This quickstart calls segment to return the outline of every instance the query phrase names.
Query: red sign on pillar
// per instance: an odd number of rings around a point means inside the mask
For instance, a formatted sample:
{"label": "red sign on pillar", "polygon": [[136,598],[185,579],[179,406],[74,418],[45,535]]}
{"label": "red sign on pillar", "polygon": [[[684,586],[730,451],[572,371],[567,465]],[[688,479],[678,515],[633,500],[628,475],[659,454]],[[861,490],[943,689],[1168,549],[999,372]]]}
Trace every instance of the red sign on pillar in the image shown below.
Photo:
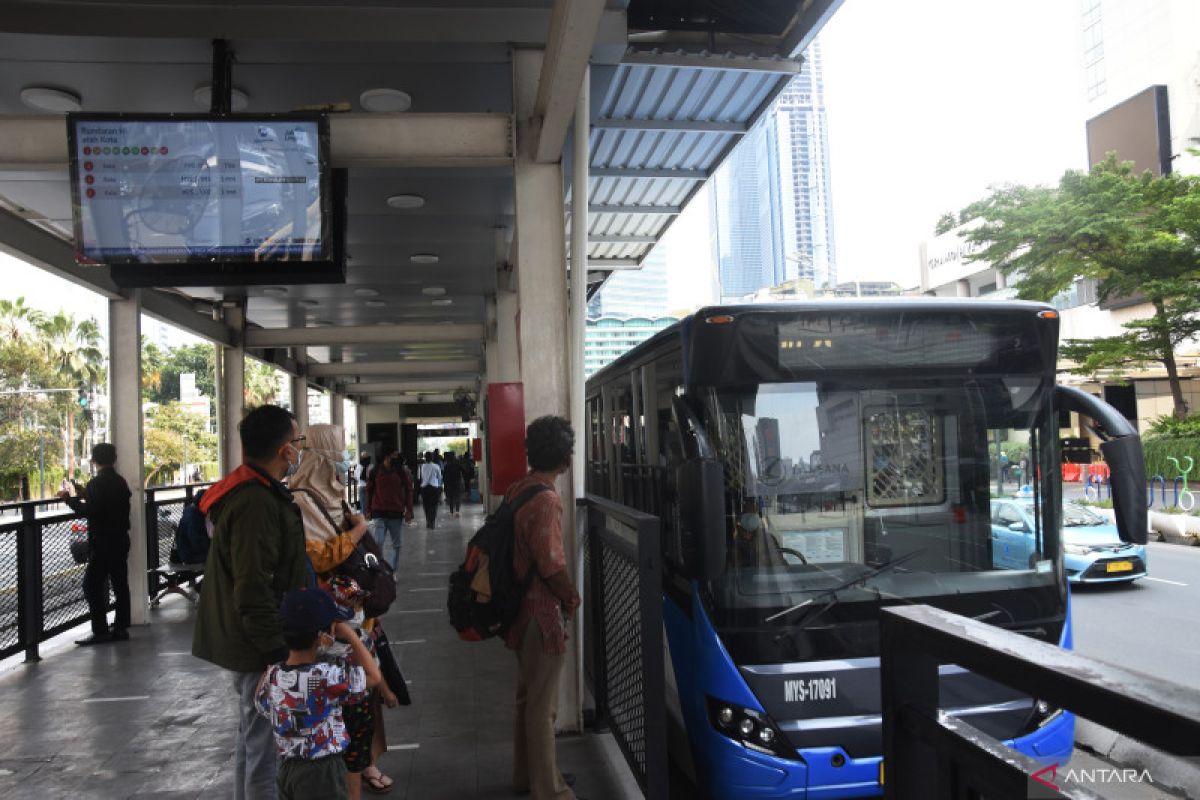
{"label": "red sign on pillar", "polygon": [[494,496],[503,495],[512,484],[522,478],[527,473],[524,440],[525,430],[523,384],[514,382],[510,383],[492,383],[487,385],[486,430],[487,463],[489,474],[489,493]]}

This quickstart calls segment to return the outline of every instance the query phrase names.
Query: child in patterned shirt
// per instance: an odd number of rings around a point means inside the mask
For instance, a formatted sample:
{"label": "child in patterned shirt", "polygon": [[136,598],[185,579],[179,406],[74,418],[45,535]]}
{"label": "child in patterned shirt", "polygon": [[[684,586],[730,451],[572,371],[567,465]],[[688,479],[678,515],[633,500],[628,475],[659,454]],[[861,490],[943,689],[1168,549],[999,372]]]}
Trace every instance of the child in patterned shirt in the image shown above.
{"label": "child in patterned shirt", "polygon": [[[382,679],[377,666],[351,627],[339,621],[333,598],[324,591],[303,589],[286,592],[280,610],[289,657],[283,662],[269,666],[259,683],[255,701],[258,711],[271,720],[280,764],[277,780],[279,800],[331,800],[348,797],[347,772],[341,753],[350,744],[341,710],[343,704],[361,701]],[[318,661],[317,649],[331,647],[336,639],[347,641],[358,666],[349,666],[345,661],[330,663]]]}

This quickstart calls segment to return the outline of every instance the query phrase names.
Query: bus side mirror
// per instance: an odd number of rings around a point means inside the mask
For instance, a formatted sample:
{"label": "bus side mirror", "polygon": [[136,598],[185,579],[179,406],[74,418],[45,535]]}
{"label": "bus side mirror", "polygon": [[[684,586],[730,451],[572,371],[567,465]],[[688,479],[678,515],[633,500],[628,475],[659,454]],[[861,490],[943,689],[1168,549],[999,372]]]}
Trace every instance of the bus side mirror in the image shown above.
{"label": "bus side mirror", "polygon": [[1096,431],[1105,439],[1099,447],[1111,471],[1110,481],[1113,504],[1119,536],[1122,541],[1138,544],[1146,544],[1148,531],[1147,511],[1148,502],[1144,455],[1140,438],[1131,424],[1114,408],[1097,397],[1077,389],[1060,385],[1056,387],[1055,401],[1058,407],[1083,414],[1096,422]]}
{"label": "bus side mirror", "polygon": [[690,578],[701,580],[715,580],[723,573],[726,565],[725,491],[723,469],[717,461],[711,459],[693,458],[685,461],[677,468],[676,479],[684,567]]}

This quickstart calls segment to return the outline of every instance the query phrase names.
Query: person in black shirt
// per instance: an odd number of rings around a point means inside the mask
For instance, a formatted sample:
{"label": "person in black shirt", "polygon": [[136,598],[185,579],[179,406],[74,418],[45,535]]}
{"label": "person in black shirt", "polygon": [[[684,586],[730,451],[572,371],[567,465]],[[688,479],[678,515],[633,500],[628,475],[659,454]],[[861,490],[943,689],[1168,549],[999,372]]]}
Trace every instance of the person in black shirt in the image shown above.
{"label": "person in black shirt", "polygon": [[460,517],[460,505],[464,475],[461,465],[452,450],[446,453],[443,469],[443,482],[448,509],[448,513],[455,517]]}
{"label": "person in black shirt", "polygon": [[[61,491],[58,496],[76,512],[85,515],[88,525],[89,556],[83,579],[83,591],[89,607],[92,630],[91,636],[75,641],[77,645],[86,646],[113,641],[127,640],[130,623],[130,598],[127,561],[130,548],[130,504],[131,492],[124,478],[115,471],[116,449],[111,443],[101,443],[93,447],[91,460],[97,472],[84,489],[81,496],[72,497],[68,491]],[[115,596],[116,614],[114,625],[110,631],[107,621],[108,594],[106,580],[110,583]]]}

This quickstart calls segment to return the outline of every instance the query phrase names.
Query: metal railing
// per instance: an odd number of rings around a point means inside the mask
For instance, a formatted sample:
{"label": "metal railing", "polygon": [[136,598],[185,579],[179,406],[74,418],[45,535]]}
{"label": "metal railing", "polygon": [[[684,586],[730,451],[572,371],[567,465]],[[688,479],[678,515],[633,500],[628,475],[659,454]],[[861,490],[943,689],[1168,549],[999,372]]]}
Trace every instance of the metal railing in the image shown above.
{"label": "metal railing", "polygon": [[[89,609],[81,591],[85,564],[76,564],[70,550],[71,538],[86,536],[86,520],[59,500],[40,500],[0,504],[0,658],[6,658],[24,651],[26,660],[38,660],[40,643],[89,620]],[[146,489],[147,544],[149,593],[151,598],[168,585],[178,585],[187,580],[187,575],[164,575],[155,570],[160,566],[168,564],[177,526],[185,504],[202,488],[211,484],[194,484],[183,486]]]}
{"label": "metal railing", "polygon": [[647,799],[666,800],[668,793],[668,765],[664,674],[661,567],[658,518],[589,494],[585,502],[588,520],[584,544],[585,650],[584,676],[595,700],[597,723],[608,725]]}
{"label": "metal railing", "polygon": [[881,614],[881,661],[885,790],[887,798],[963,798],[1096,797],[1086,790],[1055,784],[1053,769],[1009,748],[965,722],[938,712],[938,665],[955,664],[1171,754],[1192,757],[1200,756],[1200,691],[1077,654],[1031,638],[925,605],[885,608]]}

